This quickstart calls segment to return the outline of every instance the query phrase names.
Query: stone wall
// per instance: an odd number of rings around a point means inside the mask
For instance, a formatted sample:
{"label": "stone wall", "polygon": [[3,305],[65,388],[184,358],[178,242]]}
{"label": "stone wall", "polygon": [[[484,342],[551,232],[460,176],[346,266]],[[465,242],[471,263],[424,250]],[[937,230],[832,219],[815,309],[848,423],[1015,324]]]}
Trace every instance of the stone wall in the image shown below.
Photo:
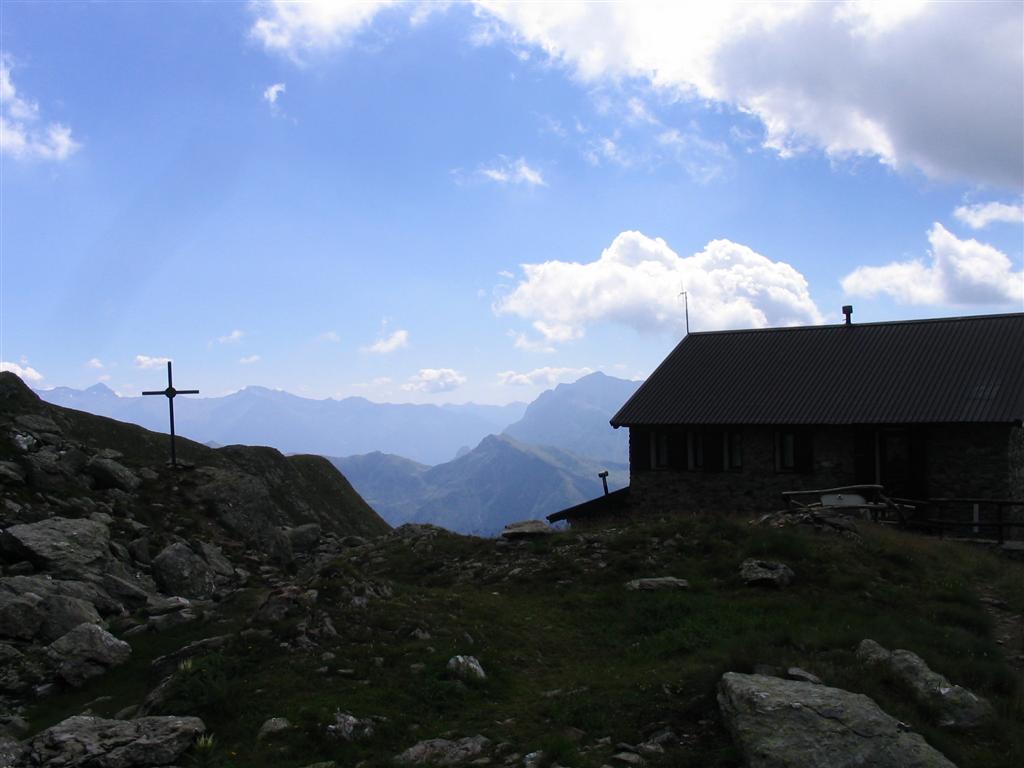
{"label": "stone wall", "polygon": [[[819,427],[812,431],[813,461],[807,473],[776,471],[775,429],[763,427],[742,428],[743,469],[714,472],[677,469],[640,470],[631,465],[630,484],[634,512],[657,510],[693,512],[766,512],[783,507],[782,491],[825,488],[876,482],[873,470],[865,477],[863,466],[857,467],[857,439],[853,427]],[[923,450],[925,493],[930,497],[1024,498],[1024,429],[1002,425],[943,425],[918,428],[914,440]],[[646,443],[649,435],[639,432],[639,439]],[[637,430],[629,430],[632,441]]]}
{"label": "stone wall", "polygon": [[[852,432],[837,428],[822,428],[813,432],[813,469],[806,473],[776,471],[775,430],[768,428],[746,428],[742,431],[743,451],[743,465],[741,469],[712,472],[666,469],[638,471],[631,467],[630,486],[635,508],[639,511],[659,509],[693,512],[737,512],[752,513],[775,510],[783,507],[782,492],[803,489],[816,489],[855,484],[854,439]],[[634,439],[634,429],[629,436]]]}

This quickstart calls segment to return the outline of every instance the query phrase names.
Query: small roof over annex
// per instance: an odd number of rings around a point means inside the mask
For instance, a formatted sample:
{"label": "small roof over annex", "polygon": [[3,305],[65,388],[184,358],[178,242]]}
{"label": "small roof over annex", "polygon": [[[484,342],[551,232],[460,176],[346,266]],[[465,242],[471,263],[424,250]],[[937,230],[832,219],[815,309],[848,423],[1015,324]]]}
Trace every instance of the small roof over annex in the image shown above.
{"label": "small roof over annex", "polygon": [[904,321],[691,333],[687,335],[610,421],[613,427],[725,425],[813,425],[956,423],[1006,423],[1020,425],[1024,416],[1024,312],[1007,314]]}

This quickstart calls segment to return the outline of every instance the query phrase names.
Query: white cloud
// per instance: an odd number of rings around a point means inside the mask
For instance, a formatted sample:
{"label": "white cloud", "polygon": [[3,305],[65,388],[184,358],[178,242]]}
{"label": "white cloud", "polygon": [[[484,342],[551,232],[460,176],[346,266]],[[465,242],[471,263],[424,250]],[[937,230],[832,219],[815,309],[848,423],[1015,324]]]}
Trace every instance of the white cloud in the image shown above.
{"label": "white cloud", "polygon": [[243,365],[248,365],[256,363],[261,360],[261,356],[257,354],[254,354],[249,356],[243,357],[238,362]]}
{"label": "white cloud", "polygon": [[457,371],[449,368],[439,369],[422,369],[414,376],[410,377],[407,383],[402,385],[402,389],[408,391],[416,391],[428,393],[435,393],[451,391],[466,383],[467,378]]}
{"label": "white cloud", "polygon": [[103,374],[98,377],[97,381],[102,382],[106,382],[110,381],[112,377],[108,374]]}
{"label": "white cloud", "polygon": [[407,330],[399,329],[388,335],[383,336],[371,345],[363,347],[363,351],[379,354],[387,354],[408,346],[409,334]]}
{"label": "white cloud", "polygon": [[341,339],[339,334],[333,330],[322,332],[317,338],[318,341],[323,341],[333,343],[340,343]]}
{"label": "white cloud", "polygon": [[538,339],[532,339],[524,333],[509,330],[508,335],[513,338],[514,347],[525,351],[551,353],[556,351],[555,347],[550,344],[542,338]]}
{"label": "white cloud", "polygon": [[17,159],[62,161],[79,149],[81,145],[72,138],[70,128],[59,123],[52,122],[44,126],[38,124],[39,116],[39,105],[19,95],[11,77],[11,57],[0,52],[0,154],[6,153]]}
{"label": "white cloud", "polygon": [[136,355],[134,363],[138,368],[148,369],[166,366],[166,363],[170,361],[170,358],[166,357],[155,357],[143,355]]}
{"label": "white cloud", "polygon": [[1024,223],[1024,205],[1020,204],[1013,205],[997,202],[989,202],[957,207],[954,212],[954,216],[959,220],[974,229],[986,228],[990,223],[997,223],[1020,224]]}
{"label": "white cloud", "polygon": [[558,383],[575,381],[580,378],[594,372],[590,367],[573,368],[569,367],[544,367],[521,373],[513,371],[499,372],[497,375],[502,384],[516,386],[551,386]]}
{"label": "white cloud", "polygon": [[236,329],[227,334],[217,338],[218,343],[223,344],[230,344],[237,343],[245,336],[244,331]]}
{"label": "white cloud", "polygon": [[478,4],[492,20],[490,39],[536,48],[588,86],[639,80],[671,96],[723,103],[758,118],[764,129],[763,145],[787,156],[814,146],[833,156],[869,155],[895,167],[915,167],[936,178],[956,178],[1018,188],[1024,180],[1024,140],[1020,116],[1024,110],[1024,65],[1020,38],[1024,8],[1020,3],[676,3],[525,3],[484,0]]}
{"label": "white cloud", "polygon": [[2,361],[0,364],[0,372],[11,372],[18,376],[24,380],[32,382],[40,382],[44,377],[40,372],[26,364],[20,365],[17,363]]}
{"label": "white cloud", "polygon": [[393,0],[359,0],[355,2],[347,2],[343,0],[305,0],[301,2],[290,2],[286,0],[254,3],[258,16],[250,31],[251,36],[264,45],[267,50],[283,53],[300,62],[303,53],[341,46],[349,43],[359,30],[368,25],[379,11],[393,4]]}
{"label": "white cloud", "polygon": [[86,366],[95,369],[103,369],[105,366],[99,358],[94,357],[87,361]]}
{"label": "white cloud", "polygon": [[282,93],[286,92],[286,84],[282,82],[270,85],[263,91],[263,97],[272,107],[275,106],[278,98]]}
{"label": "white cloud", "polygon": [[930,246],[929,263],[916,259],[877,267],[861,266],[841,280],[842,287],[848,294],[869,297],[885,293],[904,304],[949,304],[956,305],[981,304],[1013,306],[1017,309],[1024,307],[1024,271],[1014,272],[1009,258],[996,248],[973,239],[961,240],[949,232],[940,223],[934,223],[928,235]]}
{"label": "white cloud", "polygon": [[809,294],[807,283],[802,274],[784,262],[773,261],[743,245],[726,240],[714,240],[693,256],[680,257],[661,238],[653,239],[633,230],[620,233],[596,260],[585,263],[558,261],[522,265],[525,276],[512,292],[495,302],[495,313],[515,315],[531,321],[544,344],[560,344],[582,337],[588,324],[614,321],[642,332],[682,333],[684,310],[678,293],[685,289],[689,292],[691,327],[701,330],[815,323],[822,322],[822,316]]}
{"label": "white cloud", "polygon": [[547,186],[542,174],[539,170],[529,166],[523,157],[513,160],[504,156],[500,156],[497,160],[489,166],[481,166],[478,170],[478,174],[482,177],[500,184],[524,184],[530,186]]}

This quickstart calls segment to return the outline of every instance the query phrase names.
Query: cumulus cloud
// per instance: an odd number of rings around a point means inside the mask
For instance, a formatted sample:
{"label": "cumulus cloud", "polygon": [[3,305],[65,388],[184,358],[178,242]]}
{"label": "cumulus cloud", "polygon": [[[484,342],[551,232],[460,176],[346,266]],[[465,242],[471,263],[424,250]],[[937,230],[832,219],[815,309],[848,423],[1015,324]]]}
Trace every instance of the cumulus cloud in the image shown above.
{"label": "cumulus cloud", "polygon": [[449,368],[439,369],[422,369],[415,375],[409,378],[408,382],[401,387],[404,391],[417,391],[427,393],[440,393],[454,390],[466,383],[467,378],[457,371]]}
{"label": "cumulus cloud", "polygon": [[230,344],[237,343],[245,336],[244,331],[236,329],[227,334],[217,338],[218,343],[223,344]]}
{"label": "cumulus cloud", "polygon": [[1024,271],[1014,272],[1010,259],[995,247],[972,239],[961,240],[938,223],[934,223],[928,235],[930,247],[928,262],[918,259],[892,263],[882,266],[861,266],[841,280],[842,287],[849,295],[870,297],[886,293],[904,304],[1000,305],[1013,306],[1019,310],[1024,304]]}
{"label": "cumulus cloud", "polygon": [[986,228],[991,223],[1000,223],[1019,224],[1024,223],[1024,205],[1020,204],[1011,205],[999,202],[989,202],[957,207],[953,215],[959,220],[974,229]]}
{"label": "cumulus cloud", "polygon": [[19,95],[11,76],[11,57],[0,52],[0,154],[7,154],[17,159],[56,161],[64,160],[80,148],[80,144],[72,138],[71,129],[56,121],[45,125],[40,125],[38,104]]}
{"label": "cumulus cloud", "polygon": [[664,240],[628,230],[618,235],[596,260],[585,263],[558,261],[522,265],[524,278],[513,290],[494,304],[495,312],[527,318],[546,344],[560,344],[582,337],[588,325],[598,322],[616,322],[643,332],[681,333],[683,327],[684,309],[678,293],[685,289],[689,293],[691,325],[699,330],[818,323],[823,318],[811,297],[804,276],[788,264],[772,260],[743,245],[726,240],[713,240],[700,252],[690,256],[679,256]]}
{"label": "cumulus cloud", "polygon": [[915,167],[932,176],[1019,187],[1024,179],[1024,139],[1020,117],[1024,108],[1024,67],[1020,35],[1024,10],[1020,3],[720,3],[636,4],[479,2],[488,16],[492,40],[504,39],[539,50],[588,85],[637,79],[676,96],[724,103],[759,119],[764,129],[763,145],[787,156],[815,146],[833,156],[871,155],[894,167]]}
{"label": "cumulus cloud", "polygon": [[263,91],[263,97],[271,106],[275,105],[279,96],[286,91],[286,84],[282,82],[270,85]]}
{"label": "cumulus cloud", "polygon": [[238,362],[243,365],[248,365],[256,363],[261,360],[261,356],[257,354],[252,355],[243,357]]}
{"label": "cumulus cloud", "polygon": [[5,361],[0,361],[0,372],[11,372],[18,376],[25,381],[36,382],[41,381],[44,377],[39,371],[26,364],[21,364]]}
{"label": "cumulus cloud", "polygon": [[356,3],[336,0],[305,0],[299,3],[286,0],[273,0],[269,2],[258,2],[254,4],[258,17],[250,31],[251,36],[268,50],[283,53],[296,60],[301,60],[303,53],[345,45],[384,8],[393,4],[395,0],[360,0]]}
{"label": "cumulus cloud", "polygon": [[569,367],[544,367],[525,372],[506,371],[496,374],[503,385],[522,386],[536,386],[541,385],[550,386],[557,383],[574,381],[593,372],[590,367],[573,368]]}
{"label": "cumulus cloud", "polygon": [[387,354],[408,346],[409,334],[407,330],[399,329],[390,334],[383,336],[369,346],[363,347],[363,351],[379,354]]}
{"label": "cumulus cloud", "polygon": [[99,358],[94,357],[87,361],[86,366],[95,369],[103,369],[105,366]]}
{"label": "cumulus cloud", "polygon": [[157,357],[142,355],[136,355],[134,362],[137,367],[145,369],[156,368],[165,366],[171,359],[167,357]]}

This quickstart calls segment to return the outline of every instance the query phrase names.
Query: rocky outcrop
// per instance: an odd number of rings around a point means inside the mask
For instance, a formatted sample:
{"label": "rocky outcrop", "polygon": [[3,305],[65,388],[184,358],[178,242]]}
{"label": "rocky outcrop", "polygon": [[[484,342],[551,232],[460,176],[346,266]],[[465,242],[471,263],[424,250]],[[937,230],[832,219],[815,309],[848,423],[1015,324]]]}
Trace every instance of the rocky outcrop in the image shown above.
{"label": "rocky outcrop", "polygon": [[153,576],[162,591],[168,594],[190,598],[206,598],[213,595],[217,587],[216,572],[208,563],[204,556],[196,552],[185,542],[174,542],[161,551],[152,562]]}
{"label": "rocky outcrop", "polygon": [[952,683],[942,675],[930,669],[926,662],[911,651],[899,649],[890,652],[873,640],[864,639],[858,647],[856,656],[866,666],[885,669],[892,675],[920,706],[931,713],[939,726],[952,729],[967,730],[982,727],[992,722],[994,713],[990,703],[967,689]]}
{"label": "rocky outcrop", "polygon": [[475,656],[457,655],[449,659],[446,666],[447,671],[455,677],[465,681],[482,681],[486,679],[486,675],[481,664]]}
{"label": "rocky outcrop", "polygon": [[29,741],[26,750],[31,765],[41,768],[145,768],[173,764],[191,747],[196,737],[205,731],[205,724],[197,717],[143,717],[132,720],[113,720],[84,716],[76,716],[67,719],[39,734]]}
{"label": "rocky outcrop", "polygon": [[453,740],[438,738],[419,742],[395,757],[395,762],[404,765],[425,765],[452,766],[464,764],[479,757],[490,745],[490,740],[481,735]]}
{"label": "rocky outcrop", "polygon": [[547,524],[540,520],[529,520],[510,523],[504,526],[501,536],[506,539],[516,539],[544,537],[553,533],[553,529]]}
{"label": "rocky outcrop", "polygon": [[83,572],[101,570],[110,557],[110,536],[108,527],[103,523],[88,519],[72,519],[61,516],[33,523],[12,526],[0,533],[0,554],[10,560],[28,560],[38,569],[71,577],[79,577]]}
{"label": "rocky outcrop", "polygon": [[365,741],[373,737],[375,730],[373,721],[368,718],[359,718],[347,712],[335,711],[333,722],[326,727],[326,731],[329,736],[340,741],[352,742]]}
{"label": "rocky outcrop", "polygon": [[952,763],[906,726],[884,712],[867,696],[825,686],[759,675],[748,675],[729,672],[722,677],[718,690],[718,702],[724,720],[750,768],[956,768]]}
{"label": "rocky outcrop", "polygon": [[689,583],[687,580],[674,577],[652,577],[632,580],[626,583],[626,589],[630,591],[653,591],[676,590],[684,590],[689,588]]}

